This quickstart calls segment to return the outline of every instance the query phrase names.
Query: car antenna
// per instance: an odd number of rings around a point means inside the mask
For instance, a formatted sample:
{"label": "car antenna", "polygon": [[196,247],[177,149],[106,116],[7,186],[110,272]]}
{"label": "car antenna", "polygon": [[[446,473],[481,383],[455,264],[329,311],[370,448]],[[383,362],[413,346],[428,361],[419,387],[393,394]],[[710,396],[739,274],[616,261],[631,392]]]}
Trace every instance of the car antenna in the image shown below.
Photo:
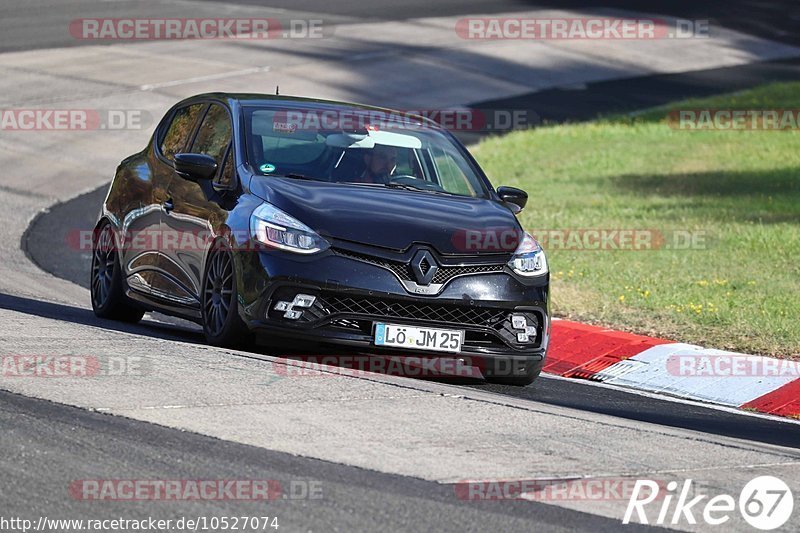
{"label": "car antenna", "polygon": [[276,85],[276,93],[275,93],[277,97],[279,94],[279,85]]}

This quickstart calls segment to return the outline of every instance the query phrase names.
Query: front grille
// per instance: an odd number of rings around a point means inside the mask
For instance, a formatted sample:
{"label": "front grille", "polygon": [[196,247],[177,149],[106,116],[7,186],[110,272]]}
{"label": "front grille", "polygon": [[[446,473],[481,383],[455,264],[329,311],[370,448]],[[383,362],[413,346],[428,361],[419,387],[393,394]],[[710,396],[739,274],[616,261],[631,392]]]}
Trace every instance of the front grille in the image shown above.
{"label": "front grille", "polygon": [[437,284],[443,284],[453,278],[458,276],[472,274],[493,273],[502,272],[505,266],[501,265],[480,265],[477,266],[440,267],[432,279],[432,283]]}
{"label": "front grille", "polygon": [[491,327],[506,320],[507,312],[499,309],[492,309],[452,305],[413,303],[370,298],[330,295],[319,298],[315,306],[320,305],[328,315],[340,314],[363,315],[374,317],[394,318],[409,320]]}
{"label": "front grille", "polygon": [[406,263],[387,260],[377,257],[340,249],[336,249],[336,254],[346,257],[375,265],[393,272],[403,281],[413,281],[413,273],[409,265]]}
{"label": "front grille", "polygon": [[[544,323],[542,314],[537,311],[518,311],[507,309],[462,305],[455,303],[417,302],[399,299],[325,292],[317,296],[312,306],[303,310],[302,315],[295,320],[285,320],[283,312],[272,309],[278,300],[291,301],[294,296],[293,289],[285,288],[276,292],[268,303],[268,319],[309,327],[332,327],[340,330],[371,336],[375,321],[388,321],[409,322],[422,326],[465,329],[465,346],[475,348],[498,348],[504,345],[519,349],[529,349],[538,347],[542,341]],[[530,325],[536,326],[536,336],[528,342],[519,343],[517,339],[518,330],[513,328],[512,316],[523,314]]]}
{"label": "front grille", "polygon": [[[417,281],[409,264],[401,261],[394,261],[374,256],[341,249],[336,249],[336,253],[342,256],[372,264],[391,271],[399,278],[403,281]],[[496,273],[504,271],[504,264],[486,264],[482,265],[456,266],[439,265],[438,269],[431,282],[434,284],[444,284],[458,276],[474,274]],[[426,274],[431,267],[425,260],[421,266],[422,274]]]}
{"label": "front grille", "polygon": [[[537,312],[506,311],[495,309],[486,309],[449,305],[410,304],[363,298],[341,297],[328,296],[319,301],[320,308],[318,314],[347,314],[348,318],[336,317],[330,322],[331,326],[371,336],[374,319],[401,319],[432,322],[463,328],[477,328],[465,330],[465,346],[479,348],[497,348],[507,345],[519,348],[533,348],[541,346],[543,331],[541,314]],[[519,343],[517,339],[517,331],[512,326],[511,315],[524,315],[530,325],[534,325],[537,330],[536,336],[529,342]],[[369,315],[369,318],[359,318],[358,315]]]}

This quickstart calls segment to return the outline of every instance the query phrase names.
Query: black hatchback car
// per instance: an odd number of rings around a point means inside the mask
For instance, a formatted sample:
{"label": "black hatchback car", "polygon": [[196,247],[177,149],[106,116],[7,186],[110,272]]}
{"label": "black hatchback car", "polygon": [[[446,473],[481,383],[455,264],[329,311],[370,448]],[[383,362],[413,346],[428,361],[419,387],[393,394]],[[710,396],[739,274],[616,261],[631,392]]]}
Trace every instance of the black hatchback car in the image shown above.
{"label": "black hatchback car", "polygon": [[425,118],[396,111],[344,103],[264,95],[214,93],[195,96],[176,104],[164,117],[145,149],[120,163],[95,228],[90,292],[96,316],[138,322],[145,311],[155,310],[201,323],[208,341],[216,345],[242,345],[254,339],[277,348],[312,349],[326,353],[415,354],[425,357],[468,359],[488,380],[513,384],[532,383],[543,365],[550,329],[548,301],[549,274],[545,254],[534,238],[522,229],[515,215],[526,205],[527,193],[511,187],[494,188],[472,157],[451,133]]}

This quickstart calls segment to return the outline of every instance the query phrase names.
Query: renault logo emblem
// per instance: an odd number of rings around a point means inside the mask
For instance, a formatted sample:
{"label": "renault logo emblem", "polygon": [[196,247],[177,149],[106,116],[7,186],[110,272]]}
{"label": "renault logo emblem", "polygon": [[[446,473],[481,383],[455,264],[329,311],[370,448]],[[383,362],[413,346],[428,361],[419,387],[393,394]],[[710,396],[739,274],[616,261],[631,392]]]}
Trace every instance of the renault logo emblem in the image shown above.
{"label": "renault logo emblem", "polygon": [[411,267],[418,284],[423,285],[429,285],[433,279],[439,267],[438,267],[434,258],[430,252],[426,250],[419,250],[414,256],[411,261]]}

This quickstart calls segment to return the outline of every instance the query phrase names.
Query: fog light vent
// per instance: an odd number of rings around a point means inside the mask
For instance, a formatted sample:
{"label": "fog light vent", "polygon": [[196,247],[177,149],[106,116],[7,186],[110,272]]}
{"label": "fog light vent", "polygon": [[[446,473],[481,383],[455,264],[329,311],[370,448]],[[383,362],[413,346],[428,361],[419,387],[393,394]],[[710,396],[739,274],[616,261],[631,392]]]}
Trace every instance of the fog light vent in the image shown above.
{"label": "fog light vent", "polygon": [[287,301],[280,301],[276,303],[273,309],[276,311],[284,313],[283,317],[290,320],[297,320],[303,316],[303,309],[311,308],[316,300],[315,296],[304,294],[297,294],[291,302]]}
{"label": "fog light vent", "polygon": [[527,317],[523,315],[511,315],[512,328],[515,330],[517,342],[522,343],[535,342],[537,335],[537,329],[536,325],[529,325]]}

